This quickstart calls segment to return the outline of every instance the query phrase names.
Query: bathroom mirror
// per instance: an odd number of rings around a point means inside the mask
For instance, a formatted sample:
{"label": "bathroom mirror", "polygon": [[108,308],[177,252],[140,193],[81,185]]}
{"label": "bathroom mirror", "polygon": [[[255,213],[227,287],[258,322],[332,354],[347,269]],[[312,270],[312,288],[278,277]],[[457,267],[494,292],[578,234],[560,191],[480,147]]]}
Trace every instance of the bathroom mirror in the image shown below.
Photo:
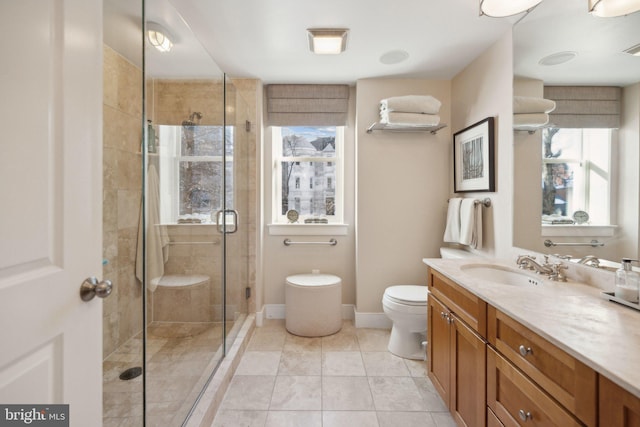
{"label": "bathroom mirror", "polygon": [[[593,192],[589,197],[595,212],[596,206],[607,213],[610,221],[592,221],[582,224],[542,225],[542,161],[543,129],[532,132],[514,130],[514,246],[542,253],[569,255],[575,260],[588,255],[616,262],[622,257],[637,258],[640,230],[639,224],[640,162],[640,57],[623,52],[640,43],[640,12],[613,18],[600,18],[588,14],[587,1],[545,0],[513,27],[514,56],[514,95],[543,97],[543,86],[615,86],[621,88],[621,127],[611,132],[610,160],[605,167],[607,178],[606,191]],[[587,246],[545,246],[545,239],[557,243],[587,243]],[[597,240],[605,246],[588,246],[592,240]],[[544,65],[539,62],[550,62],[556,65]],[[573,212],[562,212],[570,218]],[[577,206],[574,210],[588,210]],[[563,58],[573,58],[563,63]]]}

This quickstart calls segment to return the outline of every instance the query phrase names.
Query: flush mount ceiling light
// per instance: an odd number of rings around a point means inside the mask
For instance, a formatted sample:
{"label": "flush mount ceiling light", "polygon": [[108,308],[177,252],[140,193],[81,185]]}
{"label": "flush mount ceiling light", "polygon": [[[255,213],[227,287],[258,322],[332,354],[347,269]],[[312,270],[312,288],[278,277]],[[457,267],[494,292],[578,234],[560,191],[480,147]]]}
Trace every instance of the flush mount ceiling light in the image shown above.
{"label": "flush mount ceiling light", "polygon": [[613,17],[631,14],[640,10],[640,0],[589,0],[589,12],[593,15],[600,17]]}
{"label": "flush mount ceiling light", "polygon": [[634,46],[624,50],[624,52],[635,56],[640,56],[640,44],[638,44]]}
{"label": "flush mount ceiling light", "polygon": [[173,46],[173,42],[169,33],[166,29],[159,24],[154,22],[147,22],[146,24],[147,36],[149,43],[161,52],[165,53],[170,51]]}
{"label": "flush mount ceiling light", "polygon": [[543,0],[480,0],[480,9],[481,15],[486,15],[490,17],[507,17],[531,10]]}
{"label": "flush mount ceiling light", "polygon": [[348,31],[348,29],[307,29],[308,34],[309,46],[311,51],[317,54],[340,54],[345,50]]}
{"label": "flush mount ceiling light", "polygon": [[571,51],[564,51],[562,52],[558,52],[547,56],[543,58],[539,61],[539,65],[549,66],[558,65],[569,61],[573,59],[577,56],[577,52]]}

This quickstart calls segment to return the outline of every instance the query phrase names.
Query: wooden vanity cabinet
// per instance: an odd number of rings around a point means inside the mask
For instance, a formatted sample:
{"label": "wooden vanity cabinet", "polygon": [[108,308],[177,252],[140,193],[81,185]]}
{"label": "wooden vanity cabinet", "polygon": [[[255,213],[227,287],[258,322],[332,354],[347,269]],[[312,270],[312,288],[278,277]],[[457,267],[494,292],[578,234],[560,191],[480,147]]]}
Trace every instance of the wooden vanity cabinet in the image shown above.
{"label": "wooden vanity cabinet", "polygon": [[[444,277],[431,270],[429,279],[430,293],[428,304],[428,364],[429,376],[437,390],[447,405],[458,425],[472,427],[484,427],[486,423],[486,342],[476,329],[471,327],[463,318],[470,319],[476,328],[478,324],[486,326],[486,321],[476,318],[477,313],[486,313],[486,304]],[[435,282],[437,289],[432,286]]]}
{"label": "wooden vanity cabinet", "polygon": [[[488,342],[498,351],[488,355],[488,384],[487,403],[505,425],[511,425],[502,416],[516,417],[521,409],[528,413],[526,406],[536,407],[537,414],[531,411],[535,418],[548,420],[547,425],[561,426],[578,425],[597,426],[597,373],[592,369],[495,308],[488,306]],[[511,403],[520,396],[516,386],[527,391],[527,397],[537,396],[533,402],[518,402],[523,408],[508,405],[500,400],[508,396]],[[576,424],[572,417],[577,418],[581,424]],[[552,398],[545,398],[547,394]]]}
{"label": "wooden vanity cabinet", "polygon": [[599,377],[599,414],[600,426],[613,427],[640,427],[640,399],[622,388],[605,377],[601,375]]}

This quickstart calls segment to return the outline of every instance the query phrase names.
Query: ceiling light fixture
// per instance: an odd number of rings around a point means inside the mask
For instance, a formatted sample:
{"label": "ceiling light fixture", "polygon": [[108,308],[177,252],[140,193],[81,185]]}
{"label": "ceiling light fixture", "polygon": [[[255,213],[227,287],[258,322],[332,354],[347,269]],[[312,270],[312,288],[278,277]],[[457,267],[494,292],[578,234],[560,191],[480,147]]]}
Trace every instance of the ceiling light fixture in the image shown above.
{"label": "ceiling light fixture", "polygon": [[567,62],[573,59],[577,56],[577,52],[571,51],[565,51],[561,52],[558,52],[547,56],[539,60],[539,65],[548,66],[552,66],[562,64]]}
{"label": "ceiling light fixture", "polygon": [[165,53],[170,51],[173,46],[173,42],[169,33],[164,27],[157,23],[153,22],[147,22],[146,25],[147,36],[149,43],[161,52]]}
{"label": "ceiling light fixture", "polygon": [[624,52],[635,56],[640,56],[640,44],[638,44],[636,45],[624,50]]}
{"label": "ceiling light fixture", "polygon": [[490,17],[498,17],[496,18],[506,17],[529,11],[538,5],[542,0],[480,0],[480,11],[481,15],[486,15]]}
{"label": "ceiling light fixture", "polygon": [[348,31],[348,29],[307,29],[308,35],[309,47],[311,51],[317,54],[340,54],[345,50]]}
{"label": "ceiling light fixture", "polygon": [[593,15],[600,17],[614,17],[631,14],[640,10],[640,0],[589,0],[589,12]]}

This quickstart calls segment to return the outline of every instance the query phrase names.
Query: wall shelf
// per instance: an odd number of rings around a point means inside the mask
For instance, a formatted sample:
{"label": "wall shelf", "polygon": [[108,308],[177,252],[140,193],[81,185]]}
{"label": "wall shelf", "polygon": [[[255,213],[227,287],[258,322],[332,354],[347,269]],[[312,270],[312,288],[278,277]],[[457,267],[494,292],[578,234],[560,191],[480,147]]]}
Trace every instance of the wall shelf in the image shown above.
{"label": "wall shelf", "polygon": [[375,130],[379,130],[393,132],[430,132],[431,134],[435,134],[441,129],[445,128],[448,125],[444,124],[440,124],[432,126],[406,125],[407,126],[399,125],[392,125],[375,122],[367,128],[366,132],[371,133]]}

